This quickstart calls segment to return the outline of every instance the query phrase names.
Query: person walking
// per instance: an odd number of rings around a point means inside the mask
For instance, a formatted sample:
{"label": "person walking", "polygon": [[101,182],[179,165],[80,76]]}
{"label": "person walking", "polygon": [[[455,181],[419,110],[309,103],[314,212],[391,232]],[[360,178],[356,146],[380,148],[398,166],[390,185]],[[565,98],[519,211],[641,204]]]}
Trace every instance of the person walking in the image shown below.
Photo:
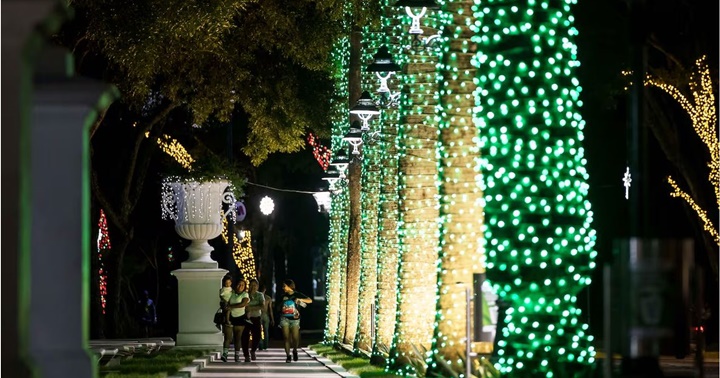
{"label": "person walking", "polygon": [[283,283],[283,288],[284,294],[282,298],[281,318],[280,325],[282,329],[284,340],[284,346],[286,354],[286,364],[291,362],[290,348],[292,345],[292,360],[297,361],[298,359],[297,347],[299,346],[300,336],[300,313],[297,306],[306,307],[306,305],[312,303],[312,299],[299,292],[295,291],[295,285],[294,281],[290,279],[286,279]]}
{"label": "person walking", "polygon": [[266,293],[266,288],[265,284],[261,284],[259,290],[264,296],[265,304],[261,314],[262,331],[263,335],[261,339],[260,350],[267,350],[269,346],[270,332],[270,327],[275,325],[273,309],[273,301],[271,296]]}
{"label": "person walking", "polygon": [[139,307],[139,319],[141,326],[141,330],[143,337],[147,338],[151,336],[152,332],[152,328],[157,324],[157,318],[156,307],[154,301],[150,298],[148,290],[144,290],[142,299],[138,301]]}
{"label": "person walking", "polygon": [[227,307],[230,312],[229,324],[224,325],[224,331],[223,352],[221,358],[223,362],[227,362],[230,342],[233,342],[235,349],[235,362],[239,362],[240,350],[242,334],[246,324],[245,319],[245,308],[249,302],[249,297],[246,288],[246,282],[240,279],[236,284],[233,292],[229,298]]}
{"label": "person walking", "polygon": [[256,279],[250,280],[248,293],[249,301],[245,311],[248,318],[251,324],[246,325],[242,334],[242,348],[245,362],[256,361],[256,351],[260,343],[261,333],[261,315],[262,311],[265,306],[264,299],[264,294],[258,291],[259,283]]}

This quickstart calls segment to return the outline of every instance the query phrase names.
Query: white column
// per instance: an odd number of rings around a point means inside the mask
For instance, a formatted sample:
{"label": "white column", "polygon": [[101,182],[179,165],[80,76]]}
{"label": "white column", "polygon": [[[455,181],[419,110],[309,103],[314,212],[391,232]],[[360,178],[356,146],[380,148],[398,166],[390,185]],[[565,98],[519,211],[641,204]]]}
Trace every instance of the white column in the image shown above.
{"label": "white column", "polygon": [[171,272],[178,279],[178,312],[179,326],[176,341],[177,346],[200,346],[221,347],[223,339],[222,332],[218,330],[213,322],[214,313],[218,310],[220,301],[218,293],[221,286],[221,280],[229,271],[222,269],[217,269],[217,262],[214,269],[188,269],[183,262],[183,268]]}
{"label": "white column", "polygon": [[49,14],[56,1],[52,0],[27,1],[23,0],[2,0],[2,82],[3,105],[1,114],[2,134],[1,142],[2,186],[2,264],[2,344],[7,346],[2,352],[3,373],[13,377],[23,378],[31,376],[30,362],[27,358],[29,338],[25,318],[28,313],[30,276],[22,274],[21,261],[26,260],[27,253],[20,253],[20,165],[20,138],[21,128],[27,128],[28,98],[20,95],[29,93],[32,84],[28,73],[33,70],[27,55],[29,38],[37,24]]}
{"label": "white column", "polygon": [[[92,377],[95,367],[86,348],[89,324],[90,246],[89,201],[90,197],[88,139],[87,125],[95,118],[94,109],[107,85],[86,79],[64,78],[56,73],[46,76],[36,75],[31,112],[29,135],[23,138],[29,145],[29,181],[23,185],[29,217],[25,219],[23,226],[29,225],[29,238],[24,246],[30,253],[30,306],[27,314],[30,356],[42,377]],[[64,53],[51,58],[64,58]]]}

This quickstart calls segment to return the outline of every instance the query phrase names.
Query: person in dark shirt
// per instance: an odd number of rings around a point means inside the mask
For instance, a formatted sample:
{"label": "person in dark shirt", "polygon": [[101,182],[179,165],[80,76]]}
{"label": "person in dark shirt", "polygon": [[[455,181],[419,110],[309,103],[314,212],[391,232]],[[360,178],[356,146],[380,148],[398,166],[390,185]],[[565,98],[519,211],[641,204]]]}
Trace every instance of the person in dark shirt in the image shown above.
{"label": "person in dark shirt", "polygon": [[156,308],[153,300],[149,298],[149,293],[146,289],[143,292],[143,298],[139,302],[139,318],[141,327],[141,331],[144,338],[150,337],[152,332],[152,327],[157,324],[157,319]]}
{"label": "person in dark shirt", "polygon": [[300,334],[300,316],[299,307],[306,307],[306,305],[312,303],[312,299],[299,292],[295,291],[295,285],[294,281],[290,279],[286,279],[283,283],[283,289],[284,293],[281,300],[280,326],[282,329],[284,340],[284,344],[286,355],[286,364],[291,362],[290,348],[292,344],[293,349],[292,356],[292,360],[297,361],[298,359],[297,347],[299,346]]}

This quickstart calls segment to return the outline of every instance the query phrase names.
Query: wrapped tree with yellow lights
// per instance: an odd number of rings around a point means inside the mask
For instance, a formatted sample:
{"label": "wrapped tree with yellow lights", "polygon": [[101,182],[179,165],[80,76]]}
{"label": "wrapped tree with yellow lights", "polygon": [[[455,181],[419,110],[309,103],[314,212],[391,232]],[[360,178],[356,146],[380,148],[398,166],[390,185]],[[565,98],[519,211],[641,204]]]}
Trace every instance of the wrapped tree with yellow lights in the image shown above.
{"label": "wrapped tree with yellow lights", "polygon": [[471,0],[445,1],[441,14],[444,27],[438,71],[441,75],[438,105],[436,111],[440,132],[438,148],[438,164],[440,195],[440,235],[437,283],[438,298],[432,351],[428,361],[428,375],[446,376],[466,371],[463,361],[465,350],[467,308],[465,290],[473,285],[473,273],[482,273],[484,269],[482,258],[482,195],[477,177],[479,169],[479,135],[473,119],[475,103],[475,69],[470,61],[478,48],[471,39],[473,33],[469,27],[475,22]]}
{"label": "wrapped tree with yellow lights", "polygon": [[578,32],[573,25],[572,1],[533,0],[527,1],[485,0],[477,3],[474,41],[479,45],[476,59],[478,91],[476,96],[478,107],[477,120],[481,135],[481,163],[485,218],[484,232],[488,277],[500,297],[509,303],[500,332],[496,365],[506,377],[585,377],[595,355],[587,325],[582,323],[576,295],[582,288],[590,283],[590,274],[595,265],[595,233],[590,224],[593,214],[588,199],[588,177],[582,144],[584,122],[579,112],[581,87],[575,73],[579,64],[574,40]]}
{"label": "wrapped tree with yellow lights", "polygon": [[[398,295],[395,335],[391,346],[387,369],[401,375],[406,374],[423,373],[425,356],[423,352],[430,349],[434,327],[436,295],[438,244],[438,201],[436,144],[438,139],[438,129],[435,117],[435,107],[437,103],[438,78],[436,68],[438,57],[434,49],[406,51],[406,62],[402,77],[402,93],[399,104],[398,151],[398,246],[399,250]],[[424,18],[426,34],[437,34],[437,16],[434,12]],[[405,29],[410,19],[406,18]]]}

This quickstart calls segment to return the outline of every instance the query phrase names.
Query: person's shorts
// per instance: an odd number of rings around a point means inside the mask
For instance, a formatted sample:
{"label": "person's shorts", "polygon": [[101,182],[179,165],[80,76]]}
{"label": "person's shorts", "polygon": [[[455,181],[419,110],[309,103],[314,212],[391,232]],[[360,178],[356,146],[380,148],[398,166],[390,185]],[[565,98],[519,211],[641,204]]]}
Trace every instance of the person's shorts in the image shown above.
{"label": "person's shorts", "polygon": [[247,318],[245,315],[241,315],[243,316],[237,317],[230,316],[230,323],[234,326],[244,326],[248,324],[247,322]]}
{"label": "person's shorts", "polygon": [[298,319],[291,319],[283,317],[280,322],[280,327],[283,328],[287,326],[291,328],[300,328],[300,320]]}

